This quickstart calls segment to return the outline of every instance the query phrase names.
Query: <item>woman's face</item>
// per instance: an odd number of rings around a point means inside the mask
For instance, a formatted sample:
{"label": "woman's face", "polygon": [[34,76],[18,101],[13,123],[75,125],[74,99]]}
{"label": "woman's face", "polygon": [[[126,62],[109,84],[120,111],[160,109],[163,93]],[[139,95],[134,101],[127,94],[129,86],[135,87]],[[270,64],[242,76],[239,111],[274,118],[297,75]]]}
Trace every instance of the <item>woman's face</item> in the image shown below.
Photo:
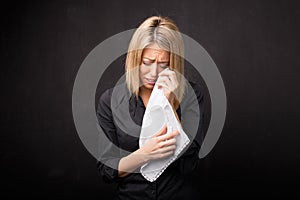
{"label": "woman's face", "polygon": [[156,44],[151,44],[146,47],[143,51],[142,56],[142,63],[139,69],[139,75],[140,81],[142,85],[142,88],[151,90],[153,89],[159,73],[169,66],[169,52],[162,49]]}

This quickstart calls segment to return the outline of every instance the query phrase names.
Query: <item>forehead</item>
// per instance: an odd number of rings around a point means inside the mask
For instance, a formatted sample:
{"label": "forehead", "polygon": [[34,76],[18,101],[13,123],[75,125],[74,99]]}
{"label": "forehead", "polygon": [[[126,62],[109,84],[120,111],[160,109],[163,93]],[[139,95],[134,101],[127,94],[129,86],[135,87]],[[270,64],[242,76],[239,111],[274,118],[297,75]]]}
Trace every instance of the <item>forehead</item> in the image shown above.
{"label": "forehead", "polygon": [[157,60],[155,59],[162,60],[169,60],[169,52],[165,50],[158,47],[159,46],[155,44],[153,45],[149,45],[145,48],[143,49],[143,53],[142,57],[145,58],[145,57],[150,59],[153,60]]}

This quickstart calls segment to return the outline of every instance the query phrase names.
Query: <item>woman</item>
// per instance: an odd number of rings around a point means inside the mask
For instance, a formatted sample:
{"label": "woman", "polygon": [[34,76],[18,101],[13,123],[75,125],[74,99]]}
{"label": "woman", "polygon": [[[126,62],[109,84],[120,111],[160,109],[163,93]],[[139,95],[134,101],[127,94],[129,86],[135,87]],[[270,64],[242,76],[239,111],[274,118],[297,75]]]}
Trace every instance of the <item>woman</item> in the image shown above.
{"label": "woman", "polygon": [[[190,188],[185,188],[185,175],[195,171],[198,163],[198,154],[202,141],[202,120],[198,120],[196,137],[185,130],[191,141],[187,149],[180,155],[178,159],[171,164],[167,168],[156,181],[152,182],[147,181],[139,172],[141,166],[153,160],[164,158],[173,154],[176,147],[176,137],[179,133],[175,130],[169,134],[164,134],[168,131],[166,125],[158,132],[153,134],[151,138],[143,147],[139,148],[139,140],[138,136],[139,132],[135,133],[137,137],[125,133],[116,123],[112,111],[111,103],[113,88],[103,93],[99,101],[97,109],[97,116],[101,127],[109,139],[120,148],[132,153],[126,155],[122,155],[108,147],[106,151],[102,153],[102,159],[98,163],[98,169],[105,182],[118,182],[116,199],[178,199],[183,197],[185,190]],[[172,107],[175,115],[179,123],[181,123],[181,118],[184,114],[187,106],[192,104],[191,100],[186,93],[192,92],[187,90],[187,85],[183,75],[184,71],[183,42],[180,34],[178,28],[173,21],[166,17],[154,16],[145,20],[138,28],[135,32],[131,40],[128,51],[126,61],[126,88],[131,96],[129,100],[129,108],[130,116],[135,123],[140,126],[142,125],[143,116],[149,100],[150,96],[155,84],[157,84],[159,88],[163,88],[165,95]],[[200,112],[203,110],[203,97],[200,87],[190,82],[193,90],[196,95],[197,107],[199,103]],[[122,95],[117,98],[123,99]],[[200,119],[204,118],[200,115]],[[164,70],[167,68],[171,70]]]}

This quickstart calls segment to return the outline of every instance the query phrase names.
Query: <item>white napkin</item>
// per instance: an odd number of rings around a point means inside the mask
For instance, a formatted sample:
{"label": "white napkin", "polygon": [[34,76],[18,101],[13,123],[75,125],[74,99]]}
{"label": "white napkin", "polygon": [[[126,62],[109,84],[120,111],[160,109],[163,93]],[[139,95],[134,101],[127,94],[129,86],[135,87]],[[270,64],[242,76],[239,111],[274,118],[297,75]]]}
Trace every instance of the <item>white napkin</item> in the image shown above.
{"label": "white napkin", "polygon": [[140,170],[141,174],[149,181],[152,182],[156,180],[164,171],[177,157],[183,149],[187,146],[190,141],[188,137],[177,120],[172,108],[169,102],[164,94],[163,88],[158,89],[158,85],[155,85],[147,105],[143,120],[139,143],[140,148],[156,133],[163,128],[164,125],[167,124],[167,134],[178,129],[179,133],[176,137],[176,148],[174,154],[170,156],[161,159],[153,160],[143,165]]}

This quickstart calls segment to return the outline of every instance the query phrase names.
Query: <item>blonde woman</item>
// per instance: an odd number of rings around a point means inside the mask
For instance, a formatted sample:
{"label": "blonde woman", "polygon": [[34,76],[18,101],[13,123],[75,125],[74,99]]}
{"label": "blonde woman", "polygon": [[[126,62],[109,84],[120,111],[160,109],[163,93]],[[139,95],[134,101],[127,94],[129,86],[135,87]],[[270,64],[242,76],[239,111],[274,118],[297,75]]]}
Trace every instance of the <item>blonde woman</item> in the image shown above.
{"label": "blonde woman", "polygon": [[[184,153],[166,169],[158,179],[153,182],[149,182],[139,173],[137,173],[142,165],[153,160],[164,158],[173,154],[176,147],[176,137],[179,133],[175,130],[169,134],[164,134],[168,131],[166,125],[158,133],[153,133],[153,137],[140,149],[138,136],[139,132],[135,133],[136,137],[126,134],[116,123],[112,112],[111,103],[113,88],[103,93],[99,100],[97,111],[97,116],[101,127],[109,139],[120,148],[132,153],[121,156],[108,147],[106,152],[103,153],[103,159],[97,163],[98,169],[105,182],[114,182],[118,183],[116,199],[178,199],[189,196],[184,192],[190,189],[185,182],[186,175],[192,173],[196,169],[198,162],[198,154],[202,140],[202,120],[199,121],[197,134],[194,138],[188,134],[191,139],[191,143]],[[128,112],[130,112],[130,116],[135,123],[141,126],[143,118],[150,96],[155,84],[162,88],[166,97],[172,106],[175,115],[179,123],[181,123],[181,118],[185,110],[185,105],[190,104],[186,94],[187,92],[187,83],[184,77],[184,48],[182,39],[178,28],[172,20],[166,17],[158,16],[152,16],[144,21],[135,32],[130,42],[126,59],[126,89],[130,95]],[[201,111],[203,106],[203,96],[200,87],[190,82],[191,85],[196,95]],[[123,99],[122,95],[117,98]]]}

